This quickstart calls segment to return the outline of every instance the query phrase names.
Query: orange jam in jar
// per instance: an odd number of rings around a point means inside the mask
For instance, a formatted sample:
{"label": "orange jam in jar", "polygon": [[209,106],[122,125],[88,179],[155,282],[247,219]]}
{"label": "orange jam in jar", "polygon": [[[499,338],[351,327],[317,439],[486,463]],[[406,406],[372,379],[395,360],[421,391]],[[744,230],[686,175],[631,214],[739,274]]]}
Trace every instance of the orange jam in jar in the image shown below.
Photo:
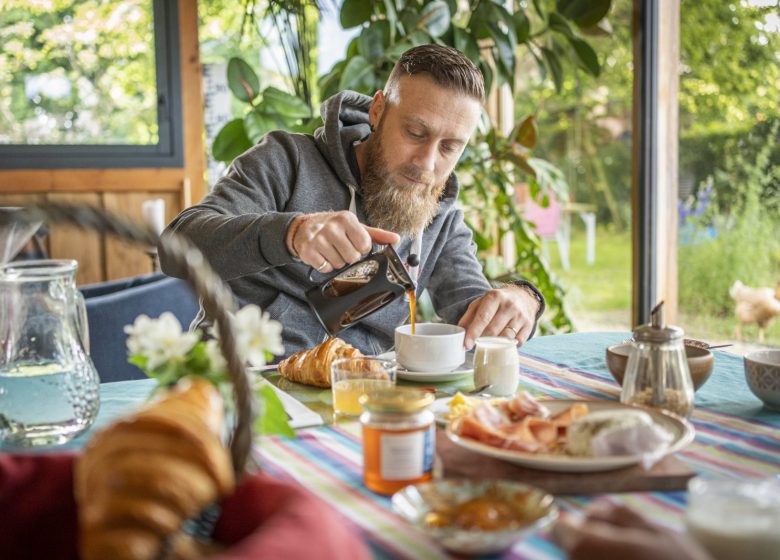
{"label": "orange jam in jar", "polygon": [[432,393],[417,389],[404,387],[396,387],[368,392],[359,398],[364,411],[360,417],[363,437],[364,483],[372,491],[385,495],[390,495],[407,485],[426,481],[432,478],[435,449],[435,433],[434,414],[428,409],[435,397]]}

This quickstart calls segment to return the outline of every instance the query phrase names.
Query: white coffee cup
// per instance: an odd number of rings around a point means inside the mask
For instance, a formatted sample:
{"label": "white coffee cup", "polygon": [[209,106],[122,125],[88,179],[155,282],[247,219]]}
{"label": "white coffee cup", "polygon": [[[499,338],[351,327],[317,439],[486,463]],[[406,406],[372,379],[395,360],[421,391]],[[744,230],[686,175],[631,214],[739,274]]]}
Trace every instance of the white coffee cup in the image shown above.
{"label": "white coffee cup", "polygon": [[411,335],[411,325],[407,324],[396,328],[394,337],[396,357],[397,362],[408,371],[421,372],[450,372],[465,362],[464,338],[465,334],[465,329],[456,325],[437,323],[418,323],[415,327],[415,334]]}

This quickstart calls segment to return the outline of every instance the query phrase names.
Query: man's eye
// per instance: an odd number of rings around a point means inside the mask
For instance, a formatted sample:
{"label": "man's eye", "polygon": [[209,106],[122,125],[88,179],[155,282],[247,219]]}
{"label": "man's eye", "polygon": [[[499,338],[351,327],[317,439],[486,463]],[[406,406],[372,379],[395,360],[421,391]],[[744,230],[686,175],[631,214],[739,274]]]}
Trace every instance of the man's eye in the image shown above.
{"label": "man's eye", "polygon": [[441,151],[446,154],[450,154],[456,151],[456,147],[451,144],[446,143],[441,145]]}
{"label": "man's eye", "polygon": [[423,135],[414,131],[409,130],[407,131],[409,136],[415,139],[422,139],[423,137]]}

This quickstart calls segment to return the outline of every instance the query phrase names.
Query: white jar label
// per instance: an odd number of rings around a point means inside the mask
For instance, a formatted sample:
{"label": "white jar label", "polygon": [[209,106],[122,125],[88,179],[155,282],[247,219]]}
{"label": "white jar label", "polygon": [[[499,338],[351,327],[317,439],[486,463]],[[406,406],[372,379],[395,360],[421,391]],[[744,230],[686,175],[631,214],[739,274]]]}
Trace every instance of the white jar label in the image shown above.
{"label": "white jar label", "polygon": [[383,433],[380,438],[380,469],[382,480],[406,480],[419,478],[432,470],[435,437],[434,426],[423,430],[401,434]]}

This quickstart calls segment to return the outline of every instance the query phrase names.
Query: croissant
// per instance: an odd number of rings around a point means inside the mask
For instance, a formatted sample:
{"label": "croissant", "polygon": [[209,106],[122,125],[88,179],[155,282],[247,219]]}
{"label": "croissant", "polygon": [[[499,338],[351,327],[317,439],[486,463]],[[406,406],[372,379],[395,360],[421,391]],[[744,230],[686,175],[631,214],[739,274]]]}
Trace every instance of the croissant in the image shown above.
{"label": "croissant", "polygon": [[362,357],[363,355],[360,351],[339,338],[331,337],[322,343],[308,350],[302,350],[292,355],[278,364],[278,371],[284,377],[294,382],[321,387],[331,387],[331,381],[330,367],[333,361],[340,358]]}
{"label": "croissant", "polygon": [[216,388],[205,379],[186,379],[160,399],[133,415],[122,419],[95,435],[76,464],[74,483],[79,516],[81,558],[85,560],[100,559],[150,559],[158,557],[163,544],[180,529],[183,521],[200,513],[205,506],[231,493],[234,486],[234,478],[229,454],[220,441],[224,412],[221,398]]}

